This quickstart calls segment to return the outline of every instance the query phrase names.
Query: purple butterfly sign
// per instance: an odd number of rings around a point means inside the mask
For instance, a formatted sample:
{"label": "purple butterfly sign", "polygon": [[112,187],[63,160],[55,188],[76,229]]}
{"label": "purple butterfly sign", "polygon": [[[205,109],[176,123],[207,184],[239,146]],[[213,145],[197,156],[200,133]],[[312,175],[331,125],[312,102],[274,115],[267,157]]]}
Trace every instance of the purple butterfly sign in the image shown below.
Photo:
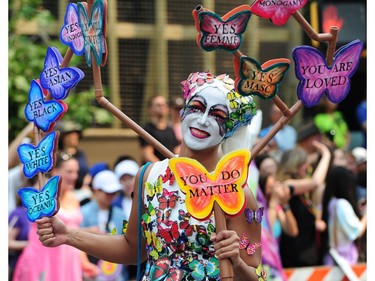
{"label": "purple butterfly sign", "polygon": [[292,54],[295,62],[295,72],[297,77],[300,81],[298,85],[297,92],[298,97],[306,107],[312,107],[317,105],[323,94],[326,94],[328,99],[334,103],[339,103],[348,95],[351,83],[351,78],[354,74],[358,66],[361,53],[363,46],[363,42],[359,40],[355,40],[350,43],[339,48],[334,56],[332,65],[328,66],[322,53],[310,46],[301,46],[294,49]]}
{"label": "purple butterfly sign", "polygon": [[53,98],[57,100],[65,99],[69,95],[70,89],[75,87],[78,83],[78,82],[84,78],[84,73],[79,68],[73,67],[60,68],[61,63],[63,59],[60,53],[57,48],[53,47],[48,47],[44,63],[44,68],[40,75],[40,82],[42,87],[49,90]]}
{"label": "purple butterfly sign", "polygon": [[84,51],[84,40],[81,28],[79,23],[79,19],[77,7],[77,4],[71,3],[67,6],[66,13],[64,19],[64,24],[60,32],[60,38],[61,42],[70,47],[77,56],[83,55]]}

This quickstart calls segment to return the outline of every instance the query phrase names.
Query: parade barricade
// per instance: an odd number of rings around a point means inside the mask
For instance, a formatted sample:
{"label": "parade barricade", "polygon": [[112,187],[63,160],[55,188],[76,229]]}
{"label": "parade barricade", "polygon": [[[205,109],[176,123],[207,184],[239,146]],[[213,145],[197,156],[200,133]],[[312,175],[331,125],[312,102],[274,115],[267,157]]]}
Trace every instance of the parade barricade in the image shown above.
{"label": "parade barricade", "polygon": [[[316,267],[312,267],[290,268],[286,268],[285,271],[289,281],[350,281],[345,275],[343,271],[337,266],[318,266]],[[360,281],[367,281],[367,263],[361,263],[351,266],[354,272]]]}

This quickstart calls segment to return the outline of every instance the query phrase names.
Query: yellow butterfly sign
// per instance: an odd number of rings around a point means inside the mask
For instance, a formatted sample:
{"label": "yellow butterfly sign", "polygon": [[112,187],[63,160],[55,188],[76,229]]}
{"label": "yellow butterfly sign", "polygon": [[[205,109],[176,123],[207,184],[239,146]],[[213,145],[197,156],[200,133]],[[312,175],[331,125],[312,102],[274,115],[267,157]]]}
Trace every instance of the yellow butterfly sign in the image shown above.
{"label": "yellow butterfly sign", "polygon": [[169,164],[170,168],[174,174],[177,182],[180,188],[186,195],[186,204],[188,212],[194,217],[198,219],[205,219],[211,214],[215,200],[224,212],[230,215],[234,215],[240,212],[244,206],[245,200],[243,188],[246,184],[250,159],[250,151],[245,149],[240,149],[227,154],[221,158],[213,173],[209,173],[198,161],[190,158],[180,157],[170,159]]}

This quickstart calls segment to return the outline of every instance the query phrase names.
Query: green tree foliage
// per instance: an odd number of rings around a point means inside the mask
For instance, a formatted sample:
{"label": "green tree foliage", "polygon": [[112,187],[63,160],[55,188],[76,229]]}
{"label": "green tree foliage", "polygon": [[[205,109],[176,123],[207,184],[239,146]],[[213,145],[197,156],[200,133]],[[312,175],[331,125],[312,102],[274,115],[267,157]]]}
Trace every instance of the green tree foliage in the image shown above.
{"label": "green tree foliage", "polygon": [[[33,79],[38,79],[43,68],[46,54],[48,46],[55,46],[63,56],[68,48],[60,42],[58,37],[52,38],[44,31],[52,23],[56,22],[50,12],[41,8],[42,0],[19,0],[9,2],[9,22],[8,79],[8,95],[9,113],[8,120],[9,142],[14,139],[19,132],[27,125],[27,120],[24,113],[25,107],[28,101],[28,93],[30,89],[30,84]],[[113,119],[112,115],[98,105],[94,97],[94,93],[93,89],[78,93],[73,88],[65,102],[68,104],[69,109],[63,117],[63,120],[73,120],[79,123],[84,128],[91,126],[99,126],[104,127],[111,123]],[[17,34],[17,21],[33,21],[38,24],[40,32],[36,35],[23,35]],[[83,62],[84,58],[74,56],[68,66],[78,66],[78,64]]]}

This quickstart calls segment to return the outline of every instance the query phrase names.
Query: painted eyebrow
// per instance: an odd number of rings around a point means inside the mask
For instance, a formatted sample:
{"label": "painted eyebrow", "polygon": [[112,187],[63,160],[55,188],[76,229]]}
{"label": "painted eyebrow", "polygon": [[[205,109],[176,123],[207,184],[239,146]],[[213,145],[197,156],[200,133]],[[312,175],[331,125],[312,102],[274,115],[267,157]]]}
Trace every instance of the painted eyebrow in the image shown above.
{"label": "painted eyebrow", "polygon": [[[229,111],[226,105],[222,104],[216,104],[210,108],[209,112],[212,112],[219,111],[225,114],[227,116],[225,116],[226,118],[229,114]],[[207,106],[207,102],[205,98],[202,95],[196,94],[191,100],[189,103],[190,105],[195,102],[197,102],[201,104],[206,107]]]}
{"label": "painted eyebrow", "polygon": [[191,103],[192,102],[196,101],[201,103],[206,106],[207,106],[207,102],[205,98],[202,96],[198,94],[197,94],[191,99]]}
{"label": "painted eyebrow", "polygon": [[227,114],[229,114],[229,111],[226,105],[220,104],[219,104],[212,106],[210,109],[210,111],[222,111],[226,113]]}

